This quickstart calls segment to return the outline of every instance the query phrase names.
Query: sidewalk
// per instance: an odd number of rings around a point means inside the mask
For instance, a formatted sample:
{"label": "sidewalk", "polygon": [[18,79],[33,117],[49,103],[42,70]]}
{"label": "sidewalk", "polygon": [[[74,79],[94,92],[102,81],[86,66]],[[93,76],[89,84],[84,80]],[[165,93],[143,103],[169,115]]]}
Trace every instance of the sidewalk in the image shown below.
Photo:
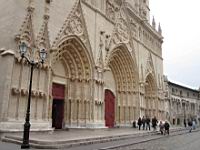
{"label": "sidewalk", "polygon": [[[84,144],[90,144],[94,143],[105,142],[113,140],[117,140],[124,139],[132,137],[144,136],[150,134],[154,134],[158,133],[154,131],[142,130],[139,131],[137,128],[113,128],[111,129],[70,129],[69,131],[63,130],[58,130],[51,132],[45,132],[47,133],[41,132],[31,132],[30,135],[30,144],[32,147],[39,148],[53,148],[70,147],[79,145]],[[21,133],[12,133],[8,134],[5,134],[2,139],[3,141],[7,142],[11,142],[19,144],[21,143],[23,134]],[[175,130],[184,129],[179,127],[174,127],[170,130]]]}

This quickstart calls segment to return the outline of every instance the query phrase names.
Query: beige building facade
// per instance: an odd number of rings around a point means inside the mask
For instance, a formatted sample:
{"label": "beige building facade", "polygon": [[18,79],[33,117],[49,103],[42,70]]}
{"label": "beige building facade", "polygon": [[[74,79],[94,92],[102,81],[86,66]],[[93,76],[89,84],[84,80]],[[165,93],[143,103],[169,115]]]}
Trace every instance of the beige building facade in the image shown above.
{"label": "beige building facade", "polygon": [[59,128],[101,128],[119,126],[131,126],[133,120],[137,120],[139,116],[147,116],[151,117],[156,116],[160,119],[165,119],[166,115],[164,93],[162,46],[163,40],[161,27],[156,25],[155,20],[150,23],[150,12],[148,0],[42,0],[39,1],[35,0],[1,0],[0,19],[0,95],[0,131],[15,131],[22,130],[25,116],[27,102],[30,73],[30,67],[26,61],[22,59],[19,53],[19,44],[25,42],[29,47],[28,56],[38,61],[38,51],[43,48],[47,51],[48,57],[43,65],[39,65],[34,68],[31,103],[31,130],[51,130],[52,127]]}
{"label": "beige building facade", "polygon": [[174,125],[179,125],[183,126],[184,124],[184,118],[187,124],[189,120],[195,120],[197,124],[199,124],[200,118],[200,91],[195,89],[189,88],[189,87],[174,83],[170,81],[169,82],[166,76],[165,79],[165,88],[166,92],[165,94],[166,110],[166,118]]}

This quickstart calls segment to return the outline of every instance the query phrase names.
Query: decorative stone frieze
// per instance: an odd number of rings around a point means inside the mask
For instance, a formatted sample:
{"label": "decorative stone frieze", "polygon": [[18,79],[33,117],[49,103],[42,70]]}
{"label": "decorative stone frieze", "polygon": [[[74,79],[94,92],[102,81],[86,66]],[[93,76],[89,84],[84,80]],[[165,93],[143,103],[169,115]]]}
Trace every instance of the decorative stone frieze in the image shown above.
{"label": "decorative stone frieze", "polygon": [[20,90],[18,88],[14,87],[12,88],[12,92],[14,95],[18,95],[20,92]]}
{"label": "decorative stone frieze", "polygon": [[23,96],[27,96],[28,94],[28,90],[26,89],[21,89],[21,95]]}

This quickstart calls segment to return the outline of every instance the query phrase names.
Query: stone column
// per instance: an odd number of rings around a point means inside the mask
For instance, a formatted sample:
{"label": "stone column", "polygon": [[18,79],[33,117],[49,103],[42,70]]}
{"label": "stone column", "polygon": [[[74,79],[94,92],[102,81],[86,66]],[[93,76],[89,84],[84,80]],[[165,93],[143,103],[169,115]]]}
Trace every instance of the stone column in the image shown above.
{"label": "stone column", "polygon": [[0,81],[0,95],[1,99],[0,106],[0,121],[4,121],[7,120],[8,111],[10,98],[11,87],[12,75],[14,60],[15,62],[14,54],[13,50],[6,50],[0,54],[0,70],[1,74]]}

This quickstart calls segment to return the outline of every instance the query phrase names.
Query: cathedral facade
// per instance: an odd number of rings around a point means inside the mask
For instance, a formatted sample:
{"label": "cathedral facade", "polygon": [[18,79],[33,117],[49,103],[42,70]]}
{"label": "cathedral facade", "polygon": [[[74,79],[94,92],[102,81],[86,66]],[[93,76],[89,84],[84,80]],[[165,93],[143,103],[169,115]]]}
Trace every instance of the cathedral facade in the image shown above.
{"label": "cathedral facade", "polygon": [[59,128],[100,128],[120,126],[131,126],[133,121],[138,119],[139,116],[147,116],[151,117],[155,116],[159,119],[165,119],[166,115],[164,94],[162,46],[163,40],[160,24],[157,28],[154,18],[150,24],[149,0],[39,0],[41,1],[34,0],[1,0],[1,7],[7,7],[7,9],[0,9],[0,74],[0,131],[15,131],[22,130],[27,107],[28,92],[30,76],[30,65],[19,55],[19,46],[22,42],[28,44],[28,57],[38,61],[38,53],[40,49],[45,49],[47,53],[47,58],[44,64],[35,66],[33,74],[33,82],[31,96],[31,130],[51,130],[52,127]]}

